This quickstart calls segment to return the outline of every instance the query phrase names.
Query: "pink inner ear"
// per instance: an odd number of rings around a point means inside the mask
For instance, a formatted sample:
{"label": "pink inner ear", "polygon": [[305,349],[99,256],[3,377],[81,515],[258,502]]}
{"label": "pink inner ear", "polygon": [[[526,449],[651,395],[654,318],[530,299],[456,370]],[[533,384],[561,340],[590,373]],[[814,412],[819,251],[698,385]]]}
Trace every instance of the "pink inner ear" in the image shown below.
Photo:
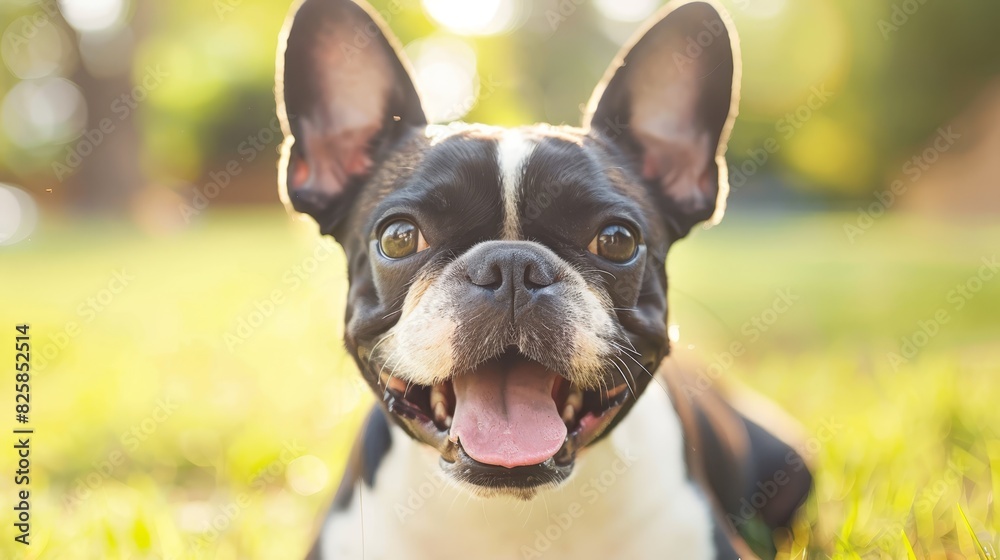
{"label": "pink inner ear", "polygon": [[366,174],[372,169],[373,162],[364,148],[354,150],[356,151],[345,161],[345,171],[347,176],[354,176]]}
{"label": "pink inner ear", "polygon": [[642,176],[645,180],[654,181],[666,188],[670,186],[678,176],[686,171],[686,166],[691,164],[683,150],[683,147],[649,136],[639,138],[643,150],[642,163]]}
{"label": "pink inner ear", "polygon": [[669,163],[669,158],[648,149],[647,148],[643,156],[642,174],[643,178],[649,181],[666,182],[664,175],[668,171]]}
{"label": "pink inner ear", "polygon": [[309,121],[303,122],[301,138],[303,157],[292,162],[289,169],[288,182],[290,190],[333,196],[339,195],[350,179],[370,173],[374,164],[369,152],[369,143],[377,132],[377,127],[366,127],[321,134],[316,132],[317,128]]}
{"label": "pink inner ear", "polygon": [[716,183],[710,150],[710,139],[707,133],[703,132],[699,134],[668,139],[637,131],[638,140],[642,148],[641,173],[644,179],[658,184],[665,194],[675,200],[681,207],[693,210],[704,208],[714,203]]}
{"label": "pink inner ear", "polygon": [[290,174],[290,182],[293,188],[299,188],[306,183],[309,178],[311,172],[308,164],[302,159],[296,159],[292,165],[292,168]]}

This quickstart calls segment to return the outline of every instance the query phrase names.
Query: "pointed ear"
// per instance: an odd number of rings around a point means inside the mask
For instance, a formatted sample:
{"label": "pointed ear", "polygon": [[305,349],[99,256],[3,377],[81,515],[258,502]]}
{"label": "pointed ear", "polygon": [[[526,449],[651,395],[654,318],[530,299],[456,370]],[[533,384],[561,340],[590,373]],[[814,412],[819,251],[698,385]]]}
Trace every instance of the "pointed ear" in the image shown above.
{"label": "pointed ear", "polygon": [[727,13],[713,2],[697,1],[670,5],[617,57],[592,97],[585,125],[600,137],[617,144],[631,162],[633,170],[653,190],[676,237],[683,237],[699,222],[710,220],[715,223],[723,216],[728,190],[728,174],[724,155],[725,147],[738,106],[740,69],[738,40]]}
{"label": "pointed ear", "polygon": [[333,233],[348,213],[354,196],[385,151],[405,130],[426,125],[424,112],[396,40],[371,10],[349,0],[305,0],[290,16],[282,33],[278,56],[276,84],[277,107],[285,137],[279,169],[280,192],[284,202],[316,219],[324,233]]}

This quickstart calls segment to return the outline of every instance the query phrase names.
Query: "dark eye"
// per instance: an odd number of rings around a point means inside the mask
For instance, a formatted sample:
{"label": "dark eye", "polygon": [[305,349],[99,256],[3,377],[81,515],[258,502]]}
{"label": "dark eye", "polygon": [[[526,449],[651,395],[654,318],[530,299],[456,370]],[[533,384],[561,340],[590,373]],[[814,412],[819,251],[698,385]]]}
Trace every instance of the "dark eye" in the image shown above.
{"label": "dark eye", "polygon": [[638,247],[637,237],[629,227],[619,224],[611,224],[605,226],[594,239],[588,248],[593,253],[612,262],[621,264],[630,261],[636,254]]}
{"label": "dark eye", "polygon": [[399,219],[389,223],[382,231],[379,240],[379,248],[383,255],[391,259],[399,259],[409,256],[427,248],[427,244],[420,231],[414,223],[405,219]]}

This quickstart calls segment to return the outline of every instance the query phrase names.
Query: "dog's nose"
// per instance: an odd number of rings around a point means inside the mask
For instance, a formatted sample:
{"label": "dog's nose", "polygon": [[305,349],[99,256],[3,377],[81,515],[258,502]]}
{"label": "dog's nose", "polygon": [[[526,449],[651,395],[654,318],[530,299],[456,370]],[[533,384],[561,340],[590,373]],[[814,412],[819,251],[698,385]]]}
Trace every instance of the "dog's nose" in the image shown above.
{"label": "dog's nose", "polygon": [[558,282],[558,269],[548,251],[529,242],[488,242],[476,247],[466,255],[467,263],[466,273],[469,282],[497,304],[511,307],[515,309],[531,303]]}

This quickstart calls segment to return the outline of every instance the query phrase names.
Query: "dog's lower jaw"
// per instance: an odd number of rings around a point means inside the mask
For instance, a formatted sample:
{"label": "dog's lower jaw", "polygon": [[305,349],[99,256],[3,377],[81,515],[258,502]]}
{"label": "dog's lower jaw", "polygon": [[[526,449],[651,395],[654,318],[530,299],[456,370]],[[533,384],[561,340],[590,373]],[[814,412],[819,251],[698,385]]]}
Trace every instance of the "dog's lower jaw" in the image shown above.
{"label": "dog's lower jaw", "polygon": [[382,560],[397,558],[437,560],[540,558],[675,558],[687,560],[715,560],[711,508],[689,479],[685,466],[680,422],[666,395],[654,385],[608,437],[580,453],[571,479],[555,488],[540,488],[537,497],[527,503],[507,497],[481,498],[474,496],[441,471],[438,452],[409,438],[399,428],[393,428],[391,448],[379,466],[374,487],[358,485],[349,507],[330,516],[324,527],[319,545],[320,558]]}

